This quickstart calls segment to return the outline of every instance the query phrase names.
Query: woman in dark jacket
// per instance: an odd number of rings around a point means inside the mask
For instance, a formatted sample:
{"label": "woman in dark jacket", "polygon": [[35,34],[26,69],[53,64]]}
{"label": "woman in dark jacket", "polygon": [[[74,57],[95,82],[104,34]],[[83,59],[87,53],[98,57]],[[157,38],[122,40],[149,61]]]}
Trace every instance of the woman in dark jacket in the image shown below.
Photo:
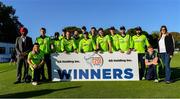
{"label": "woman in dark jacket", "polygon": [[162,27],[161,25],[159,40],[158,45],[159,43],[159,50],[160,56],[162,60],[165,67],[165,80],[167,84],[169,84],[171,79],[170,78],[171,75],[170,62],[173,55],[175,45],[174,47],[174,41],[173,36],[169,33],[167,32],[167,28],[164,24]]}

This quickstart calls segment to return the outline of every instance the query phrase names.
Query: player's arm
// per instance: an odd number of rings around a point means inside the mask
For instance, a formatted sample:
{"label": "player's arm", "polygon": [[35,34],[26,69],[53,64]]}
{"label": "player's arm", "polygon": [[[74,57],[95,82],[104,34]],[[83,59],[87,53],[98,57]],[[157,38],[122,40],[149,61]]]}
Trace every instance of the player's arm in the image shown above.
{"label": "player's arm", "polygon": [[97,37],[96,42],[96,51],[100,50],[99,49],[99,39]]}
{"label": "player's arm", "polygon": [[108,42],[109,52],[112,53],[112,45],[110,37],[108,35]]}
{"label": "player's arm", "polygon": [[61,43],[61,51],[64,52],[64,41],[65,43],[64,38]]}

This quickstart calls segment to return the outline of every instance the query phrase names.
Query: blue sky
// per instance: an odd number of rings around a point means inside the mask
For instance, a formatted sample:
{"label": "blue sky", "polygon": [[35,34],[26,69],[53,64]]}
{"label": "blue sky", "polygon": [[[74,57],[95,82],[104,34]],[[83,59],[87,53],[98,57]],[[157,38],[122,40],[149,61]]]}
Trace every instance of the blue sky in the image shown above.
{"label": "blue sky", "polygon": [[92,25],[98,28],[101,27],[107,28],[111,26],[118,28],[123,25],[127,28],[132,28],[137,26],[141,26],[143,30],[144,30],[150,33],[153,31],[159,31],[160,25],[167,25],[169,31],[175,31],[180,32],[180,0],[2,0],[3,3],[7,5],[12,5],[16,10],[16,14],[19,18],[20,22],[24,24],[28,28],[29,32],[28,36],[30,36],[35,40],[36,37],[40,35],[39,30],[41,27],[45,27],[49,36],[53,35],[55,31],[61,32],[62,29],[67,26],[78,26],[80,27],[84,25],[88,27],[88,31]]}

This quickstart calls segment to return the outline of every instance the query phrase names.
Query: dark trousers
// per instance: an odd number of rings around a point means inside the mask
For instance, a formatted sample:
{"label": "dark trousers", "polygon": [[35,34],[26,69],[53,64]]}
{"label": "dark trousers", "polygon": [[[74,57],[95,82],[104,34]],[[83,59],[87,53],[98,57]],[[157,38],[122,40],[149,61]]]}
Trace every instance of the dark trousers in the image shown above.
{"label": "dark trousers", "polygon": [[165,53],[160,53],[160,56],[163,62],[163,64],[165,67],[165,81],[170,81],[171,79],[170,80],[171,74],[170,63],[171,59],[169,54]]}
{"label": "dark trousers", "polygon": [[143,53],[139,53],[138,56],[138,61],[140,64],[140,68],[139,73],[140,71],[139,75],[140,73],[140,80],[144,77],[145,71],[145,62],[144,58],[145,54]]}
{"label": "dark trousers", "polygon": [[146,77],[147,81],[148,80],[152,79],[153,76],[153,79],[157,79],[157,76],[156,65],[149,65],[148,68],[147,74]]}
{"label": "dark trousers", "polygon": [[36,68],[38,69],[35,69],[32,71],[33,73],[32,72],[33,76],[32,74],[33,78],[33,82],[34,81],[38,82],[40,79],[40,69]]}
{"label": "dark trousers", "polygon": [[25,80],[27,78],[28,74],[28,66],[27,57],[18,57],[17,60],[17,81],[21,81],[22,71],[22,66],[24,66],[24,71],[23,80]]}
{"label": "dark trousers", "polygon": [[[48,73],[48,79],[49,81],[52,80],[51,75],[52,75],[51,72],[51,63],[50,54],[45,54],[44,56],[44,60],[46,64]],[[42,76],[42,80],[47,79],[45,77],[44,68],[44,64],[41,68],[41,72],[40,70]]]}

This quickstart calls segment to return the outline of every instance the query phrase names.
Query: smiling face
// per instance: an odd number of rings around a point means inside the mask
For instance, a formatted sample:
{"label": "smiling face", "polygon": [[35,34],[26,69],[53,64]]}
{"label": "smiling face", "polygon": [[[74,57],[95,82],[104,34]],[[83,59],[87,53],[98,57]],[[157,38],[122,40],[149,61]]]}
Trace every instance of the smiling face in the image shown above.
{"label": "smiling face", "polygon": [[125,34],[125,31],[127,31],[123,29],[121,30],[120,31],[121,34]]}
{"label": "smiling face", "polygon": [[115,30],[110,30],[111,35],[114,35],[115,34]]}
{"label": "smiling face", "polygon": [[155,50],[151,47],[149,47],[147,51],[150,53],[151,53]]}
{"label": "smiling face", "polygon": [[163,34],[166,34],[167,31],[166,28],[163,27],[161,30],[162,35]]}
{"label": "smiling face", "polygon": [[34,45],[33,47],[33,51],[36,52],[40,51],[39,50],[39,45]]}
{"label": "smiling face", "polygon": [[74,31],[74,36],[78,36],[79,35],[78,31]]}
{"label": "smiling face", "polygon": [[95,29],[91,29],[92,36],[93,35],[95,35]]}
{"label": "smiling face", "polygon": [[136,30],[136,34],[139,35],[141,32],[141,30]]}
{"label": "smiling face", "polygon": [[100,36],[104,36],[104,34],[103,30],[99,30],[99,32],[98,32]]}
{"label": "smiling face", "polygon": [[66,38],[69,39],[71,38],[71,34],[68,30],[66,33]]}

